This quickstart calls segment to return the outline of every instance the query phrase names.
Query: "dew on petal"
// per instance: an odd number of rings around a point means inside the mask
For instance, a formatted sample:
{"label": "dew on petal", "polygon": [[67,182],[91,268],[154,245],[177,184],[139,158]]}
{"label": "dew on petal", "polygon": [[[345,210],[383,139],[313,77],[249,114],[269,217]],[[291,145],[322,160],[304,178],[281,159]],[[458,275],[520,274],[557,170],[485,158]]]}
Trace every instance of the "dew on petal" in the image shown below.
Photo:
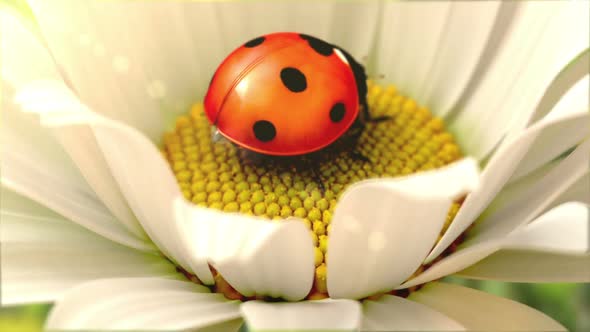
{"label": "dew on petal", "polygon": [[189,103],[183,100],[178,100],[173,103],[172,110],[175,113],[180,113],[184,111]]}
{"label": "dew on petal", "polygon": [[351,233],[354,233],[359,231],[361,227],[358,220],[356,218],[346,215],[348,216],[343,216],[342,227],[347,231]]}
{"label": "dew on petal", "polygon": [[98,57],[101,57],[105,55],[106,54],[106,50],[103,44],[99,43],[96,43],[93,48],[93,54]]}
{"label": "dew on petal", "polygon": [[374,232],[369,235],[368,244],[370,250],[376,252],[383,250],[385,246],[387,240],[383,232]]}
{"label": "dew on petal", "polygon": [[146,90],[149,97],[153,99],[160,99],[165,97],[167,93],[167,88],[165,84],[165,83],[160,80],[153,80],[147,85]]}
{"label": "dew on petal", "polygon": [[113,59],[113,68],[116,72],[123,73],[124,73],[128,72],[130,65],[129,59],[127,57],[119,56],[115,56]]}

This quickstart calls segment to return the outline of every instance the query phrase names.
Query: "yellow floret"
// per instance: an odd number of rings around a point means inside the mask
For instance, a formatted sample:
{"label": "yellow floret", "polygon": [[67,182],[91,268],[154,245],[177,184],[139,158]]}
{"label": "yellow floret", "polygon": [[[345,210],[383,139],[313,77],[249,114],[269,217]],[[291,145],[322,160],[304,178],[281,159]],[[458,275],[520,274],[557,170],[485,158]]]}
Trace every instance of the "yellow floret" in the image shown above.
{"label": "yellow floret", "polygon": [[320,237],[319,235],[319,246],[318,246],[322,253],[326,254],[327,250],[328,238],[329,237],[325,235],[321,235]]}
{"label": "yellow floret", "polygon": [[314,250],[314,259],[316,267],[322,264],[324,257],[322,251],[317,247],[315,247]]}
{"label": "yellow floret", "polygon": [[325,264],[325,263],[320,265],[316,268],[314,285],[318,292],[323,293],[327,293],[327,268]]}

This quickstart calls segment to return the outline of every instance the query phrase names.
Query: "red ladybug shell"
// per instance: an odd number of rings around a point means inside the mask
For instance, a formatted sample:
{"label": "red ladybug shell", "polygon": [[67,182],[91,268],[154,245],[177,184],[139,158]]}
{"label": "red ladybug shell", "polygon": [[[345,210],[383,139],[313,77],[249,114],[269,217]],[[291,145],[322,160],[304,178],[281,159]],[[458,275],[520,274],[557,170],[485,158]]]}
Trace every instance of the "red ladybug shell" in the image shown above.
{"label": "red ladybug shell", "polygon": [[273,33],[252,40],[233,51],[222,63],[215,73],[204,101],[206,114],[210,122],[216,126],[222,135],[240,146],[264,154],[282,156],[300,155],[316,151],[332,143],[345,133],[355,120],[359,111],[359,99],[354,74],[342,53],[331,45],[313,37],[296,33]]}

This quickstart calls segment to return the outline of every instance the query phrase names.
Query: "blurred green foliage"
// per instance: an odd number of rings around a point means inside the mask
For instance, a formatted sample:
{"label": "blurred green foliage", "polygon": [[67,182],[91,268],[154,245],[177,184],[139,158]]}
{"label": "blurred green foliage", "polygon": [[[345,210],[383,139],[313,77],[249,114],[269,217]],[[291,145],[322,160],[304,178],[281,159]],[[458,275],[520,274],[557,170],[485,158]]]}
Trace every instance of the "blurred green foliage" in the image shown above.
{"label": "blurred green foliage", "polygon": [[27,332],[42,331],[44,321],[50,307],[49,305],[44,304],[42,305],[35,305],[12,307],[4,307],[0,308],[0,331],[23,332]]}
{"label": "blurred green foliage", "polygon": [[[467,280],[450,277],[444,281],[455,283],[485,291],[503,297],[512,299],[537,309],[560,322],[571,331],[590,331],[590,284],[522,284]],[[51,306],[46,304],[0,308],[0,331],[27,332],[42,331],[43,324]],[[31,11],[24,0],[0,0],[0,10],[7,10],[22,16],[31,29],[37,28]]]}

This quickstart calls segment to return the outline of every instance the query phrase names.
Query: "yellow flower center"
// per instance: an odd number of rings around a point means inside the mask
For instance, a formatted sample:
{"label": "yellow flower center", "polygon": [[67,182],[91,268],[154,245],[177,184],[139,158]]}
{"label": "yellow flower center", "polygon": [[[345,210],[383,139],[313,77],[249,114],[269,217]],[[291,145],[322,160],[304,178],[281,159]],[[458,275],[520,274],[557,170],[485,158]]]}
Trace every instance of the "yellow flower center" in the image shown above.
{"label": "yellow flower center", "polygon": [[[370,178],[402,176],[443,166],[461,158],[461,153],[451,134],[445,131],[443,120],[432,115],[428,109],[420,106],[412,99],[398,93],[393,85],[385,87],[368,81],[368,103],[372,117],[389,116],[389,120],[376,123],[367,123],[357,145],[357,151],[370,161],[352,157],[349,150],[330,155],[328,160],[320,164],[317,172],[325,190],[319,188],[317,177],[312,170],[277,167],[273,164],[249,162],[241,149],[227,142],[217,142],[212,139],[211,126],[205,116],[202,103],[195,104],[189,114],[178,118],[175,130],[164,135],[162,153],[169,162],[185,197],[198,205],[230,212],[259,216],[278,221],[294,216],[301,218],[310,232],[315,248],[315,261],[316,269],[314,287],[308,298],[315,299],[327,297],[326,280],[326,258],[328,254],[328,239],[331,229],[331,220],[339,197],[351,183]],[[245,299],[216,274],[216,290],[231,298]],[[459,209],[460,203],[455,203],[450,210],[443,233]]]}

